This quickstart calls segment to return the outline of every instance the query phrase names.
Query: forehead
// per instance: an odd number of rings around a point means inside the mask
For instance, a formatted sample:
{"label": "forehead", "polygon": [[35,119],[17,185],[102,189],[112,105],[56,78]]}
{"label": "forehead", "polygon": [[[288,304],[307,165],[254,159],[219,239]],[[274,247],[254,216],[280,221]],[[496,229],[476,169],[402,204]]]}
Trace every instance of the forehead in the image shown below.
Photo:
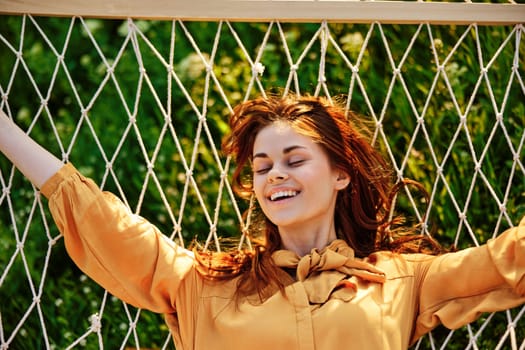
{"label": "forehead", "polygon": [[262,153],[268,153],[274,151],[282,152],[285,149],[291,146],[299,146],[307,148],[315,148],[320,147],[309,137],[301,134],[294,129],[289,123],[280,121],[269,125],[260,130],[256,136],[253,149],[253,154]]}

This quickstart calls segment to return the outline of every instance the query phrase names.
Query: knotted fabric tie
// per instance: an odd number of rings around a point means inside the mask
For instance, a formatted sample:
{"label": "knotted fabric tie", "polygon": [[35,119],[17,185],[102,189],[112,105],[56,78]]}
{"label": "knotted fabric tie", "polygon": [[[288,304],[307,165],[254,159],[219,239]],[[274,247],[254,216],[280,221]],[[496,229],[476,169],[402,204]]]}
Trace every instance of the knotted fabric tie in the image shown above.
{"label": "knotted fabric tie", "polygon": [[[344,240],[335,240],[329,245],[321,250],[313,249],[310,254],[300,257],[296,253],[286,250],[279,250],[273,253],[272,257],[277,266],[284,268],[296,268],[296,276],[298,281],[302,282],[308,296],[310,303],[317,304],[321,304],[327,301],[332,293],[342,287],[352,286],[352,284],[347,282],[348,277],[354,276],[369,282],[380,283],[385,283],[385,276],[383,272],[371,264],[356,258],[353,249],[348,246]],[[356,292],[355,288],[344,288],[343,293],[339,293],[338,298],[348,301],[354,297]]]}

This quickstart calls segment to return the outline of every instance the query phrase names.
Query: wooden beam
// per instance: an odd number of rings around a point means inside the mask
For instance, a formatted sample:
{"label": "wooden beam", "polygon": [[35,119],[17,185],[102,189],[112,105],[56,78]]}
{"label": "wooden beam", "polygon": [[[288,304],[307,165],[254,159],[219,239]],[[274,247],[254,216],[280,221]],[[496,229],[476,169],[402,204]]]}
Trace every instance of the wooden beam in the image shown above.
{"label": "wooden beam", "polygon": [[167,20],[171,19],[196,20],[265,21],[275,20],[297,22],[317,22],[324,20],[331,22],[344,22],[367,23],[371,22],[394,23],[416,23],[427,22],[435,24],[508,24],[525,23],[525,4],[509,3],[500,4],[488,3],[457,3],[406,1],[363,1],[341,0],[148,0],[55,0],[51,1],[39,0],[0,0],[0,14],[31,14],[37,16],[77,16],[99,18],[137,18]]}

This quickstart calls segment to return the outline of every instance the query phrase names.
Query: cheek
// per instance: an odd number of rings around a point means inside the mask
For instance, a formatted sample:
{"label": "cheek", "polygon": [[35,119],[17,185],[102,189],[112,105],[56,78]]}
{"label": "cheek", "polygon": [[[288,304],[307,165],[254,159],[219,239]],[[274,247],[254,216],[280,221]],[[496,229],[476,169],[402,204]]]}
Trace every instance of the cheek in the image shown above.
{"label": "cheek", "polygon": [[315,195],[329,194],[336,190],[335,187],[335,176],[332,172],[324,171],[320,168],[315,171],[301,174],[301,180],[304,187],[308,188],[315,193]]}
{"label": "cheek", "polygon": [[262,176],[254,176],[253,181],[253,190],[257,199],[257,200],[261,200],[263,196],[263,193],[265,180],[260,177]]}
{"label": "cheek", "polygon": [[332,178],[332,174],[321,167],[312,167],[312,169],[308,169],[307,171],[303,171],[300,175],[299,173],[298,176],[304,183],[306,183],[325,184],[329,182],[330,182]]}

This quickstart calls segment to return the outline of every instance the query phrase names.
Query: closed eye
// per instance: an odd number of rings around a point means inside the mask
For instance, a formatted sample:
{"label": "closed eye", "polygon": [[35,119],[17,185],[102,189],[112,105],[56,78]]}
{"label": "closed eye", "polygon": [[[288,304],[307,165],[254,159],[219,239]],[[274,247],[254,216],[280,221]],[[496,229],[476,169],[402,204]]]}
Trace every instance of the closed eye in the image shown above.
{"label": "closed eye", "polygon": [[256,174],[264,174],[270,171],[273,165],[273,164],[267,161],[257,161],[252,165],[253,173]]}
{"label": "closed eye", "polygon": [[295,160],[288,163],[290,165],[288,166],[294,167],[299,166],[305,162],[305,160],[303,159],[299,160]]}
{"label": "closed eye", "polygon": [[254,173],[259,174],[264,174],[268,172],[271,168],[267,167],[268,168],[265,168],[254,170]]}

